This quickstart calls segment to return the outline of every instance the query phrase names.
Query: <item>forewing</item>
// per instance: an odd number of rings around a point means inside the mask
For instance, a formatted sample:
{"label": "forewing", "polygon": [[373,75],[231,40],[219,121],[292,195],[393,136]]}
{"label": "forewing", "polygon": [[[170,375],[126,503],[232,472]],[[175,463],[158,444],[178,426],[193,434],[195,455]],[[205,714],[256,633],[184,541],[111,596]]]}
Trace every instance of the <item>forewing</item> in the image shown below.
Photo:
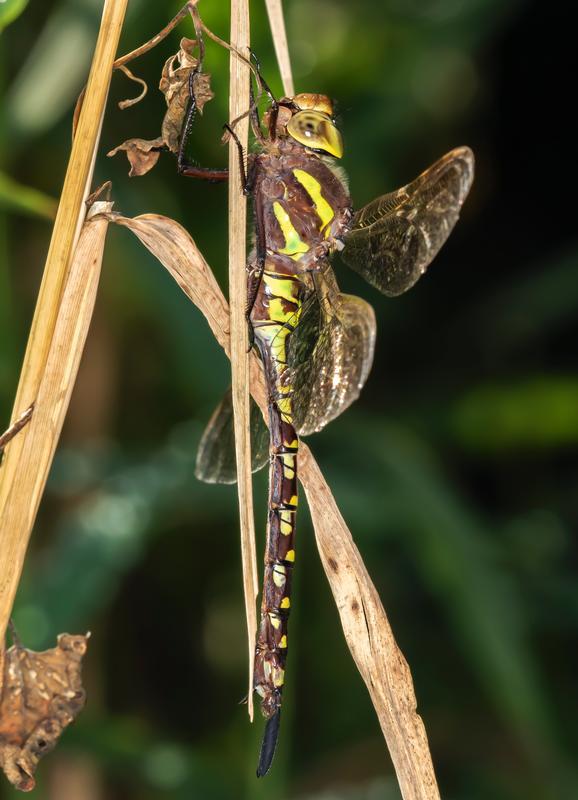
{"label": "forewing", "polygon": [[451,151],[430,167],[411,183],[394,192],[381,196],[354,214],[351,228],[344,238],[345,246],[341,254],[345,262],[385,295],[396,296],[411,288],[425,271],[448,237],[458,219],[460,210],[472,184],[474,172],[474,159],[472,151],[465,146]]}
{"label": "forewing", "polygon": [[294,422],[298,433],[305,435],[318,431],[339,415],[357,399],[370,371],[373,359],[376,328],[374,311],[368,303],[357,297],[340,293],[331,269],[327,268],[324,273],[316,274],[317,293],[315,301],[306,306],[300,322],[291,338],[288,354],[288,362],[292,373]]}
{"label": "forewing", "polygon": [[[196,477],[203,482],[231,484],[237,481],[232,398],[230,387],[209,420],[198,447],[195,470]],[[251,440],[252,472],[258,471],[269,461],[269,433],[259,409],[251,397],[250,422]]]}

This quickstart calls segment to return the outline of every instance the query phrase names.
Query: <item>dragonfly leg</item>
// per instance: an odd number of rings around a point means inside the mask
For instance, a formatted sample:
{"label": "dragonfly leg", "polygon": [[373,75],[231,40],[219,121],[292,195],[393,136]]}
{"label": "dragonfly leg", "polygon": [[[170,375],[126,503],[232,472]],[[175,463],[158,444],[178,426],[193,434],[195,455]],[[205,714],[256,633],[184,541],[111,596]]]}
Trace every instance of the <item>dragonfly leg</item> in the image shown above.
{"label": "dragonfly leg", "polygon": [[220,182],[228,179],[228,169],[217,169],[202,167],[187,160],[186,155],[186,148],[191,132],[197,109],[197,103],[194,88],[194,78],[198,73],[198,68],[190,72],[189,79],[189,99],[179,142],[179,148],[177,156],[177,166],[179,174],[189,177],[193,177],[211,182]]}
{"label": "dragonfly leg", "polygon": [[262,132],[258,110],[252,83],[250,84],[250,121],[253,134],[261,145],[265,145],[265,138]]}
{"label": "dragonfly leg", "polygon": [[246,195],[250,194],[250,190],[246,172],[244,158],[245,158],[242,145],[238,137],[231,126],[228,123],[223,126],[225,130],[227,130],[229,134],[233,139],[238,149],[239,161],[239,167],[243,192]]}
{"label": "dragonfly leg", "polygon": [[[253,50],[250,50],[250,58],[254,61],[260,86],[269,98],[270,104],[270,113],[268,131],[270,141],[275,141],[276,127],[279,104],[272,91],[262,75],[260,62]],[[254,101],[252,87],[251,88],[251,119],[253,130],[259,141],[263,142],[264,138],[261,129],[256,105]]]}
{"label": "dragonfly leg", "polygon": [[249,282],[246,315],[249,321],[260,288],[266,260],[266,240],[265,229],[263,219],[263,208],[261,192],[255,190],[255,185],[257,181],[257,168],[253,165],[250,171],[249,179],[254,199],[254,217],[256,248],[256,264],[252,278]]}

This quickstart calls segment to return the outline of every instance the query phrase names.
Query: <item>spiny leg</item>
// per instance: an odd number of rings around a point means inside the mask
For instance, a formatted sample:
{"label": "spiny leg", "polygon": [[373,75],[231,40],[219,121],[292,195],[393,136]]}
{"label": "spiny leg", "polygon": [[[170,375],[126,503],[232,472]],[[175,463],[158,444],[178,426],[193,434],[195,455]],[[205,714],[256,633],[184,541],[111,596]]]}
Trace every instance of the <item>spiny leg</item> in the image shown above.
{"label": "spiny leg", "polygon": [[256,267],[255,272],[248,286],[248,292],[246,314],[248,321],[250,321],[250,316],[254,306],[260,288],[265,266],[267,252],[266,245],[266,236],[264,222],[264,215],[262,198],[260,191],[254,191],[257,181],[256,168],[252,168],[250,178],[253,185],[256,258]]}
{"label": "spiny leg", "polygon": [[250,55],[255,64],[260,84],[262,88],[268,96],[270,103],[270,111],[268,128],[268,132],[270,141],[274,141],[276,137],[276,129],[279,106],[279,104],[272,91],[262,75],[260,63],[255,53],[250,49]]}
{"label": "spiny leg", "polygon": [[238,137],[232,127],[227,122],[223,127],[229,134],[233,140],[237,148],[238,152],[240,177],[244,195],[248,195],[252,192],[248,182],[244,159],[245,157],[243,147]]}
{"label": "spiny leg", "polygon": [[179,174],[213,182],[223,181],[228,179],[228,170],[208,168],[195,165],[188,161],[186,157],[186,149],[192,128],[197,109],[197,103],[194,88],[194,78],[200,71],[200,62],[198,67],[189,74],[189,99],[179,142],[179,148],[177,158],[177,165]]}

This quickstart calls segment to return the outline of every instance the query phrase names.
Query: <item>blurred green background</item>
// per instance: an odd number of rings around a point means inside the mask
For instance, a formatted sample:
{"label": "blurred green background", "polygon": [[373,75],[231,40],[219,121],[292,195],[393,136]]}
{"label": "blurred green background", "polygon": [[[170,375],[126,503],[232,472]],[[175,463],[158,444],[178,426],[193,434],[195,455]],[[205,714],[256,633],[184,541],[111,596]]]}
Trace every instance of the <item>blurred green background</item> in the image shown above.
{"label": "blurred green background", "polygon": [[[576,369],[578,279],[574,192],[568,174],[577,135],[552,89],[571,73],[574,30],[560,6],[554,15],[537,2],[482,0],[286,0],[286,16],[297,91],[325,91],[339,102],[352,197],[357,206],[406,182],[452,146],[470,144],[477,156],[477,177],[459,225],[428,274],[409,295],[388,301],[336,262],[340,286],[373,302],[379,322],[375,367],[359,403],[310,442],[376,583],[412,672],[444,800],[541,800],[578,798],[576,681],[578,608],[575,536],[578,520],[578,377]],[[205,423],[228,383],[228,364],[201,317],[163,270],[124,230],[111,230],[95,316],[60,446],[37,522],[15,611],[16,624],[29,647],[47,647],[61,630],[93,633],[85,670],[89,698],[86,710],[39,770],[38,800],[252,799],[399,800],[399,791],[372,706],[345,645],[303,502],[282,738],[272,772],[260,782],[254,776],[262,724],[249,726],[244,706],[246,651],[234,487],[203,486],[193,478],[195,450]],[[72,106],[86,77],[101,11],[101,0],[10,1],[0,6],[0,26],[15,18],[0,36],[1,133],[0,206],[0,428],[8,421],[50,233],[53,201],[59,194],[68,157]],[[160,212],[183,222],[204,252],[223,286],[226,279],[226,188],[180,179],[168,155],[148,177],[129,180],[123,156],[109,160],[103,154],[129,136],[155,137],[165,103],[155,87],[161,64],[178,46],[179,34],[134,66],[152,86],[146,103],[121,113],[114,103],[136,92],[122,76],[115,75],[94,183],[112,178],[117,209],[125,213]],[[207,61],[217,96],[194,131],[192,147],[202,164],[224,165],[227,154],[218,142],[227,107],[227,55],[209,43]],[[131,0],[121,51],[132,49],[164,26],[179,5]],[[263,3],[252,3],[253,45],[273,90],[280,92]],[[215,32],[228,37],[227,3],[202,0],[203,18]],[[254,480],[259,543],[263,542],[266,475]],[[16,796],[2,779],[0,798]],[[187,22],[179,35],[193,35]]]}

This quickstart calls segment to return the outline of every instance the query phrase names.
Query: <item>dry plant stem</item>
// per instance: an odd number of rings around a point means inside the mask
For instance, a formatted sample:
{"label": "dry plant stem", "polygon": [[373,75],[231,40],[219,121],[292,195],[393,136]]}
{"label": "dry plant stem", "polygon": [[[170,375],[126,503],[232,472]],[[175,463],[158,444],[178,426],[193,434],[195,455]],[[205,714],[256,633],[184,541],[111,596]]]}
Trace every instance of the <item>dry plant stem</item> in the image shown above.
{"label": "dry plant stem", "polygon": [[[18,464],[11,490],[1,516],[0,562],[1,590],[0,621],[2,625],[2,641],[11,610],[28,540],[65,416],[92,315],[100,271],[107,221],[102,216],[94,220],[88,220],[83,227],[64,288],[59,312],[38,391],[33,414],[28,425],[14,441],[22,440]],[[100,204],[108,208],[111,204]]]}
{"label": "dry plant stem", "polygon": [[[300,448],[300,480],[306,492],[322,562],[334,596],[348,646],[367,686],[392,758],[404,800],[440,800],[423,722],[417,713],[414,689],[409,668],[395,642],[385,611],[356,546],[331,493],[308,447],[303,443]],[[144,215],[131,220],[114,214],[111,220],[129,228],[169,271],[180,287],[205,316],[217,340],[229,355],[229,315],[226,302],[210,269],[188,233],[178,223],[156,215]],[[253,353],[250,360],[251,392],[267,420],[267,400],[261,364]]]}
{"label": "dry plant stem", "polygon": [[[46,478],[66,405],[62,403],[62,396],[71,389],[60,380],[58,397],[43,391],[43,398],[49,407],[40,407],[41,384],[45,381],[48,355],[51,348],[54,356],[54,335],[57,319],[63,312],[62,303],[65,284],[70,278],[69,267],[85,213],[84,202],[92,172],[94,158],[111,76],[113,60],[124,18],[127,0],[106,0],[87,87],[86,97],[73,145],[56,218],[13,411],[13,420],[34,402],[35,412],[30,424],[7,445],[0,474],[0,642],[4,642],[4,634],[19,580],[27,545]],[[70,380],[74,375],[69,371],[60,376]]]}
{"label": "dry plant stem", "polygon": [[284,92],[287,97],[293,97],[295,93],[290,61],[285,25],[282,7],[282,0],[265,0],[277,59]]}
{"label": "dry plant stem", "polygon": [[116,69],[143,55],[155,47],[168,36],[187,14],[193,15],[193,10],[197,4],[196,0],[189,0],[180,10],[166,26],[156,35],[142,45],[126,54],[118,58],[114,61],[113,68]]}
{"label": "dry plant stem", "polygon": [[[247,204],[239,166],[239,151],[232,136],[229,142],[229,279],[232,387],[239,510],[244,593],[248,635],[249,670],[248,711],[251,721],[253,717],[253,674],[254,652],[257,627],[256,604],[258,589],[252,487],[249,390],[249,362],[248,329],[246,315],[246,265],[247,249],[246,244]],[[230,96],[229,113],[230,121],[240,117],[249,107],[250,70],[231,50],[230,57]],[[231,44],[238,51],[248,51],[250,42],[249,9],[248,0],[231,0]],[[248,117],[240,118],[236,133],[245,152],[248,144]]]}
{"label": "dry plant stem", "polygon": [[197,6],[199,0],[190,0],[160,32],[142,45],[115,60],[113,65],[114,69],[122,68],[126,64],[150,51],[166,38],[169,34],[182,20],[187,14],[191,14],[197,37],[203,32],[216,43],[233,53],[251,69],[258,81],[258,73],[251,61],[247,58],[232,45],[221,39],[206,26],[200,17]]}
{"label": "dry plant stem", "polygon": [[31,405],[0,437],[0,453],[11,439],[13,439],[18,433],[29,421],[33,411],[33,405]]}
{"label": "dry plant stem", "polygon": [[148,91],[148,85],[144,80],[134,75],[126,66],[122,65],[117,67],[132,81],[141,85],[142,89],[141,94],[136,97],[129,100],[120,101],[118,105],[121,110],[123,110],[137,104],[143,100]]}

